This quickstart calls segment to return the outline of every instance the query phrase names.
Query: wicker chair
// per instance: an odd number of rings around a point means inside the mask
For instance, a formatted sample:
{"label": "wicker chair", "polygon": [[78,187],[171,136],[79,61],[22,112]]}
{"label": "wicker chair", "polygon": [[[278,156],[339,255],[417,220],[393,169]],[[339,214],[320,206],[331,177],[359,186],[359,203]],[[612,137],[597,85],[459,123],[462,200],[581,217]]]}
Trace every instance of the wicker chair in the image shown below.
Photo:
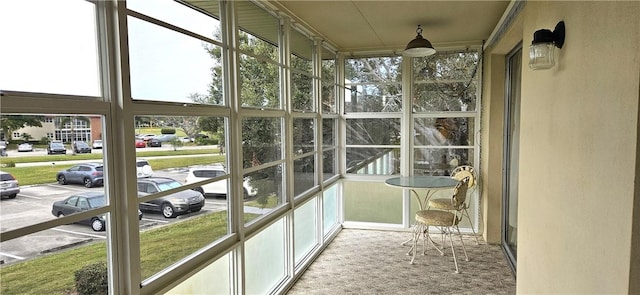
{"label": "wicker chair", "polygon": [[459,229],[458,224],[461,219],[467,193],[468,185],[470,177],[464,177],[458,184],[454,190],[452,197],[449,199],[452,207],[456,210],[439,210],[429,209],[416,212],[416,223],[414,227],[414,234],[411,264],[413,264],[417,250],[417,242],[423,235],[423,254],[426,254],[426,239],[442,256],[445,253],[437,247],[429,235],[429,227],[432,226],[437,228],[441,231],[443,235],[448,236],[455,264],[456,273],[460,273],[452,238],[453,233],[459,236],[465,256],[465,260],[470,261]]}
{"label": "wicker chair", "polygon": [[[454,169],[450,176],[456,179],[460,180],[466,177],[469,177],[469,182],[468,186],[470,190],[475,188],[477,180],[475,170],[472,166],[464,165],[465,166],[460,166]],[[452,207],[451,199],[447,198],[438,198],[429,200],[428,204],[427,209],[433,209],[455,211],[456,209]],[[468,202],[464,202],[462,210],[463,210],[462,214],[467,218],[471,227],[476,243],[479,244],[479,241],[469,214],[468,212],[469,204]]]}

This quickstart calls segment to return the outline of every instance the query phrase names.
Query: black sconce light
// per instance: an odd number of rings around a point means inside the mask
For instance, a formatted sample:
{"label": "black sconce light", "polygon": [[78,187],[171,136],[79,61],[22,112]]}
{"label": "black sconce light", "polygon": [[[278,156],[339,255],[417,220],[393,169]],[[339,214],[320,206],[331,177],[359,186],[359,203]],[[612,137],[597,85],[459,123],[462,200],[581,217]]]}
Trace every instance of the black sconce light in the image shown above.
{"label": "black sconce light", "polygon": [[427,39],[423,38],[421,25],[418,25],[416,30],[417,34],[416,38],[409,42],[405,49],[403,53],[404,56],[413,57],[420,57],[429,56],[435,54],[436,52],[431,43]]}
{"label": "black sconce light", "polygon": [[560,21],[555,27],[553,32],[547,29],[542,29],[535,32],[533,40],[530,46],[530,54],[529,67],[534,70],[543,69],[551,69],[555,64],[555,56],[554,47],[562,48],[565,38],[565,26],[564,21]]}

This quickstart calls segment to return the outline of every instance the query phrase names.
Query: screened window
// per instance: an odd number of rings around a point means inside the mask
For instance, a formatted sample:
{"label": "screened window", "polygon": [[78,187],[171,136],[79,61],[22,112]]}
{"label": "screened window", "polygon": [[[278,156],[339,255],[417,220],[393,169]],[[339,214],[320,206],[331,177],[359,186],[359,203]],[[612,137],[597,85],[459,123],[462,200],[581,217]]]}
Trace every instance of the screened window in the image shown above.
{"label": "screened window", "polygon": [[[101,96],[101,88],[99,75],[98,52],[95,10],[95,4],[89,1],[1,1],[0,9],[3,13],[0,19],[0,34],[5,45],[0,47],[0,63],[3,67],[0,71],[0,88],[6,90],[89,96]],[[42,50],[45,43],[47,50]]]}

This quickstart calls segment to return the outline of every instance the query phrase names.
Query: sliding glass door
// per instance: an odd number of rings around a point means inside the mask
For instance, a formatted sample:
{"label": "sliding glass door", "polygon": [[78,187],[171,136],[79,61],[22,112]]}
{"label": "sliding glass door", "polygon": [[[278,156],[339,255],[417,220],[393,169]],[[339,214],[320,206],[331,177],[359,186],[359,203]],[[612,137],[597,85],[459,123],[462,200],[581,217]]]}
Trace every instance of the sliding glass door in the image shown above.
{"label": "sliding glass door", "polygon": [[517,227],[518,188],[519,160],[520,104],[520,92],[522,57],[522,45],[520,44],[507,55],[506,62],[507,71],[505,85],[506,83],[505,108],[504,146],[503,177],[503,207],[502,230],[502,246],[506,253],[512,269],[516,272],[517,249]]}

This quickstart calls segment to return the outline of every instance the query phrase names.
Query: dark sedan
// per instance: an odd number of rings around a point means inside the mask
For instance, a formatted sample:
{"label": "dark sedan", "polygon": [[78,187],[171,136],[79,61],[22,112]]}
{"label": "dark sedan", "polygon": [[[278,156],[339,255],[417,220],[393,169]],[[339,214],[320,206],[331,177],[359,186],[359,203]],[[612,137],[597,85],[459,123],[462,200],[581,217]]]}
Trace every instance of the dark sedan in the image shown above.
{"label": "dark sedan", "polygon": [[[52,214],[57,217],[61,217],[105,206],[105,197],[103,192],[86,192],[70,196],[63,200],[54,202],[52,206]],[[94,231],[105,231],[105,218],[104,214],[100,214],[77,222],[77,223],[90,225]],[[138,219],[142,220],[142,212],[138,209]]]}
{"label": "dark sedan", "polygon": [[92,148],[86,143],[82,141],[77,141],[73,143],[73,148],[75,153],[90,153],[92,152]]}
{"label": "dark sedan", "polygon": [[83,163],[75,165],[68,169],[62,170],[57,173],[56,178],[59,184],[64,185],[71,183],[75,183],[84,184],[85,187],[90,188],[96,186],[103,185],[103,163]]}
{"label": "dark sedan", "polygon": [[150,147],[160,147],[162,146],[162,142],[158,139],[156,138],[152,138],[147,141],[147,146]]}
{"label": "dark sedan", "polygon": [[[177,216],[177,215],[200,211],[204,205],[205,200],[202,194],[194,190],[184,190],[162,197],[146,201],[139,204],[139,209],[143,211],[153,211],[160,212],[166,218],[172,218]],[[152,194],[168,190],[182,186],[182,184],[176,180],[164,177],[151,177],[149,178],[139,178],[137,184],[139,197],[143,197]]]}
{"label": "dark sedan", "polygon": [[[52,214],[57,217],[61,217],[101,207],[105,205],[105,198],[103,192],[88,192],[84,193],[73,195],[61,201],[54,202],[52,208]],[[105,230],[105,220],[104,215],[97,215],[90,218],[79,221],[77,223],[90,225],[94,231],[101,231]]]}
{"label": "dark sedan", "polygon": [[51,155],[52,154],[66,154],[66,149],[64,145],[60,142],[51,142],[47,147],[47,154]]}

